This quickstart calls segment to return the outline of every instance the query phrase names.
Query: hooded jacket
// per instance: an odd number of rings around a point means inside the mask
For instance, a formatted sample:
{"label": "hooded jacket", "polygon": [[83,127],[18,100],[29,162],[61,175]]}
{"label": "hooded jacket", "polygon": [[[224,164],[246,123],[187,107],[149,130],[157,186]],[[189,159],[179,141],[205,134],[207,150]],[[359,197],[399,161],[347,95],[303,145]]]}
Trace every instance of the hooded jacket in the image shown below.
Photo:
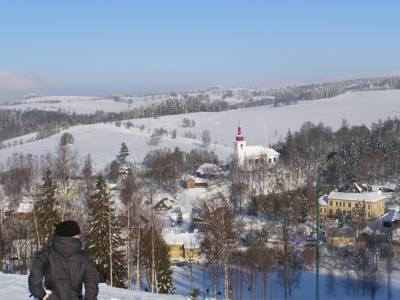
{"label": "hooded jacket", "polygon": [[[97,300],[98,290],[98,273],[88,254],[82,250],[81,240],[70,237],[55,236],[51,246],[43,249],[36,254],[32,261],[28,280],[30,293],[41,300],[46,294],[44,288],[51,290],[51,294],[47,300]],[[82,284],[85,288],[85,296],[82,295]],[[44,277],[44,287],[42,285]]]}

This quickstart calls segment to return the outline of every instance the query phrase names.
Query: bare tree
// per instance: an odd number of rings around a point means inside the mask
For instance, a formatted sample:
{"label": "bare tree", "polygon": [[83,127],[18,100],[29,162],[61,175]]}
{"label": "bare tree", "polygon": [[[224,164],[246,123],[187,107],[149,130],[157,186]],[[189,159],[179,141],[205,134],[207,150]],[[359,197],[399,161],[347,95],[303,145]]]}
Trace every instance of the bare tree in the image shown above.
{"label": "bare tree", "polygon": [[[202,244],[203,250],[210,261],[210,262],[215,264],[216,260],[221,263],[222,263],[224,271],[224,298],[229,300],[229,261],[231,252],[234,248],[234,245],[238,238],[241,231],[242,225],[240,221],[237,217],[235,209],[227,199],[221,194],[218,201],[215,200],[203,202],[204,217],[205,221],[202,227],[202,230],[204,234],[204,239]],[[214,295],[216,291],[214,285]]]}
{"label": "bare tree", "polygon": [[[128,284],[128,289],[131,289],[132,267],[132,253],[133,243],[136,239],[136,252],[137,250],[136,258],[137,262],[136,279],[136,289],[140,288],[140,268],[137,266],[140,266],[140,220],[142,196],[141,193],[140,184],[137,179],[137,174],[134,173],[134,170],[130,169],[128,175],[122,184],[120,195],[126,211],[125,216],[126,220],[125,223],[127,239],[126,240],[126,254],[127,262]],[[136,228],[136,235],[134,229]]]}
{"label": "bare tree", "polygon": [[70,199],[68,195],[71,189],[71,181],[78,171],[79,165],[77,159],[78,155],[76,151],[71,144],[64,144],[60,142],[60,143],[57,149],[57,154],[55,164],[56,176],[60,182],[62,194],[62,205],[61,220],[64,220],[66,214],[68,214],[68,210],[71,203],[68,203]]}

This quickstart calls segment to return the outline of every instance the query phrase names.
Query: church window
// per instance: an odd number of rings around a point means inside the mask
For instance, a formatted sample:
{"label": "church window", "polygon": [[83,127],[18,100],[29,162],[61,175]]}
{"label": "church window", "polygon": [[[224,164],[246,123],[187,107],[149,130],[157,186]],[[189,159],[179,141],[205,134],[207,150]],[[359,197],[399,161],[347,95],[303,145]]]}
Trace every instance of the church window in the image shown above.
{"label": "church window", "polygon": [[272,161],[271,157],[270,159],[269,157],[269,163],[273,162]]}
{"label": "church window", "polygon": [[274,160],[275,163],[276,161],[276,157],[275,156],[273,160]]}
{"label": "church window", "polygon": [[239,145],[241,146],[241,150],[243,150],[243,144]]}

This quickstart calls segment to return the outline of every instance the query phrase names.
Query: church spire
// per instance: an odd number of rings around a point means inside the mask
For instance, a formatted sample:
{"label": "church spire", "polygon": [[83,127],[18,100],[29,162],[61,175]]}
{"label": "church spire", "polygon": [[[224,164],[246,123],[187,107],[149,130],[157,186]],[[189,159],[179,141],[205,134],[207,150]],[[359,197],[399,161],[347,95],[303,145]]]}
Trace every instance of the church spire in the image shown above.
{"label": "church spire", "polygon": [[244,139],[244,138],[241,132],[241,128],[239,124],[237,131],[236,140],[237,141],[243,141]]}

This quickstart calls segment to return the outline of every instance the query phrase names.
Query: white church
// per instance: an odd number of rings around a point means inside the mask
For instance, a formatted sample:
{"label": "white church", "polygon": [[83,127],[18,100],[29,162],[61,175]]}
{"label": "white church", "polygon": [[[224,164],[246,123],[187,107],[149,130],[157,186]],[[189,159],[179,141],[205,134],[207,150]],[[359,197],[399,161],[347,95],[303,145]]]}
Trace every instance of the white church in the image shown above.
{"label": "white church", "polygon": [[251,167],[256,165],[260,163],[266,163],[272,166],[276,163],[278,159],[280,154],[271,147],[266,147],[258,145],[252,146],[247,145],[244,137],[241,132],[241,128],[239,125],[234,146],[235,156],[238,162],[239,167],[243,168],[247,167]]}

